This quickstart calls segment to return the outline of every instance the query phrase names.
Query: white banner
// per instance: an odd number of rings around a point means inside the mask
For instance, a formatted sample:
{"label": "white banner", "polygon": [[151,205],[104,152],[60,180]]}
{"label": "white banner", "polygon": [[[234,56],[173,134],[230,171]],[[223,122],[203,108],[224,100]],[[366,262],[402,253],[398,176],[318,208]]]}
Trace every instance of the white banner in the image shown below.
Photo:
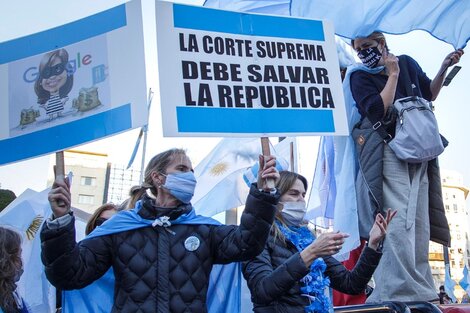
{"label": "white banner", "polygon": [[[65,1],[49,0],[34,1],[26,0],[16,0],[14,1],[0,1],[0,20],[3,24],[10,27],[0,27],[0,42],[11,40],[49,29],[104,11],[122,4],[131,0],[69,0]],[[51,15],[46,17],[45,12],[50,12]]]}
{"label": "white banner", "polygon": [[0,165],[61,150],[144,125],[147,120],[146,88],[142,19],[140,1],[132,1],[88,17],[42,32],[0,43],[0,150],[4,152],[0,157]]}
{"label": "white banner", "polygon": [[294,18],[232,12],[156,1],[159,74],[164,136],[240,136],[347,135],[348,130],[333,28],[330,22]]}

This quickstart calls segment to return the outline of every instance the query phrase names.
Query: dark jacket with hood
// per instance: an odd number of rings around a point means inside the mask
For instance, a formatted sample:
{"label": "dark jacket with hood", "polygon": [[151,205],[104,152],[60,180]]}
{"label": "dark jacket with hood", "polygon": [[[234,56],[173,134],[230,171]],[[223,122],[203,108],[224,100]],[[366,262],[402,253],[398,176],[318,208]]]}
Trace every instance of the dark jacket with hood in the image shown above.
{"label": "dark jacket with hood", "polygon": [[[299,281],[310,272],[307,268],[295,246],[287,240],[284,244],[279,238],[275,241],[271,233],[262,253],[252,260],[243,263],[243,274],[248,283],[255,313],[273,313],[277,312],[304,313],[304,309],[309,303],[308,297],[301,296],[300,288],[304,285]],[[382,254],[366,246],[355,268],[350,272],[333,257],[323,257],[327,267],[324,274],[330,279],[330,287],[347,294],[358,294],[364,291],[372,275],[380,260]]]}
{"label": "dark jacket with hood", "polygon": [[[207,312],[206,299],[209,277],[213,264],[224,264],[236,261],[248,260],[261,252],[268,236],[273,220],[279,195],[272,195],[260,191],[253,185],[247,200],[240,226],[210,225],[173,225],[167,228],[151,226],[83,240],[78,245],[75,241],[74,222],[57,229],[48,229],[46,223],[41,232],[42,248],[42,257],[47,277],[54,286],[66,290],[83,288],[103,275],[112,265],[115,276],[114,303],[112,312],[173,313],[200,313]],[[138,213],[142,218],[153,220],[162,215],[163,208],[155,207],[152,199],[144,195],[142,207]],[[191,236],[196,236],[200,241],[199,247],[193,251],[188,251],[185,247],[184,241]],[[170,221],[192,209],[190,205],[183,205],[170,215]]]}

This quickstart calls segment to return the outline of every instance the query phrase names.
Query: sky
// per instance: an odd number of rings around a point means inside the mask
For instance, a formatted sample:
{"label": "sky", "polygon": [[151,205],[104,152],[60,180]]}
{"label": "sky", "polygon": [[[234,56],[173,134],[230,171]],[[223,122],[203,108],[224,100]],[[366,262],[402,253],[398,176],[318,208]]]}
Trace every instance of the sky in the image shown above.
{"label": "sky", "polygon": [[[470,186],[470,167],[467,160],[469,149],[467,135],[470,129],[467,119],[470,114],[470,55],[464,55],[460,63],[462,69],[449,86],[443,88],[438,98],[434,103],[441,133],[450,141],[450,145],[440,158],[441,168],[460,172],[463,176],[465,185]],[[146,63],[148,72],[147,77],[148,86],[156,92],[150,113],[146,160],[161,151],[174,147],[186,148],[194,167],[216,145],[220,138],[162,138],[160,106],[158,95],[157,63],[155,58],[147,58]],[[406,54],[416,59],[431,79],[437,72],[444,57],[453,50],[451,45],[441,42],[425,32],[417,31],[408,34],[396,36],[386,35],[387,42],[391,52],[397,55]],[[42,190],[46,187],[47,176],[51,169],[51,159],[49,155],[0,167],[0,188],[11,189],[18,195],[27,188]],[[111,162],[127,165],[139,131],[137,129],[75,148],[81,150],[108,153]],[[19,16],[30,23],[14,30],[7,33],[5,29],[0,30],[0,42],[11,36],[30,33],[50,27],[51,20],[70,19],[74,16],[81,17],[90,14],[85,3],[92,2],[71,0],[67,4],[67,15],[44,21],[40,20],[29,12],[38,12],[31,9]],[[318,142],[318,137],[298,137],[299,172],[312,180]],[[151,18],[153,7],[152,1],[143,0],[145,28],[151,29],[155,27]],[[148,33],[146,39],[146,54],[156,55],[156,35]],[[21,0],[1,5],[12,6],[1,12],[22,12],[14,5],[25,5],[25,0]],[[60,5],[52,0],[43,0],[40,5]],[[142,160],[139,152],[133,166],[138,166]],[[203,1],[177,1],[179,2],[198,5]],[[0,18],[11,18],[5,13],[0,13]],[[107,0],[102,5],[117,1]],[[277,138],[272,138],[273,143],[277,143]]]}

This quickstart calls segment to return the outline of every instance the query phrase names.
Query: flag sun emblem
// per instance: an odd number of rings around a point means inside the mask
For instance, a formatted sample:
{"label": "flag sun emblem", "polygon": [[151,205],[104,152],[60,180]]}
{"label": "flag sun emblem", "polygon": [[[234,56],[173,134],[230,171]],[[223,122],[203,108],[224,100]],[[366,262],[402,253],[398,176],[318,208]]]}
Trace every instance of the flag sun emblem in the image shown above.
{"label": "flag sun emblem", "polygon": [[26,231],[26,233],[28,240],[33,240],[41,225],[44,219],[41,215],[37,215],[33,220]]}
{"label": "flag sun emblem", "polygon": [[228,163],[224,162],[220,162],[222,163],[218,163],[211,168],[210,173],[210,174],[214,176],[218,176],[224,174],[228,168]]}

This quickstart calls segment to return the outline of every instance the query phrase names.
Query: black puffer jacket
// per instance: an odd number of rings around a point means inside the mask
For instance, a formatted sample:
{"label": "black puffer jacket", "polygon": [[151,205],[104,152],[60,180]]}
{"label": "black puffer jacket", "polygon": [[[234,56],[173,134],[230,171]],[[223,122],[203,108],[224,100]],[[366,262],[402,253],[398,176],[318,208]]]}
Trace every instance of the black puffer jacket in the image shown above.
{"label": "black puffer jacket", "polygon": [[[74,239],[75,234],[73,222],[55,231],[44,226],[41,233],[42,247],[42,258],[49,281],[55,286],[65,290],[82,288],[99,278],[112,266],[114,270],[116,281],[114,296],[114,304],[112,312],[157,312],[161,313],[206,312],[206,296],[210,272],[214,263],[222,264],[250,259],[261,252],[267,238],[274,216],[278,196],[260,192],[252,185],[241,220],[240,226],[190,225],[175,225],[168,227],[173,233],[161,227],[147,227],[84,240],[77,245]],[[144,218],[155,219],[159,209],[145,204],[138,213]],[[191,252],[185,249],[184,241],[191,236],[199,237],[200,245],[196,250]]]}
{"label": "black puffer jacket", "polygon": [[[263,313],[287,312],[292,313],[305,313],[304,309],[309,303],[306,297],[300,295],[301,279],[309,272],[299,253],[293,244],[286,240],[285,246],[279,239],[275,243],[273,235],[270,235],[262,253],[250,261],[243,263],[243,274],[248,283],[254,307],[254,312]],[[329,277],[331,282],[330,286],[338,291],[349,294],[358,294],[363,292],[374,271],[378,264],[382,254],[370,248],[366,247],[354,269],[350,272],[339,262],[332,257],[324,257],[327,267],[324,275]]]}

